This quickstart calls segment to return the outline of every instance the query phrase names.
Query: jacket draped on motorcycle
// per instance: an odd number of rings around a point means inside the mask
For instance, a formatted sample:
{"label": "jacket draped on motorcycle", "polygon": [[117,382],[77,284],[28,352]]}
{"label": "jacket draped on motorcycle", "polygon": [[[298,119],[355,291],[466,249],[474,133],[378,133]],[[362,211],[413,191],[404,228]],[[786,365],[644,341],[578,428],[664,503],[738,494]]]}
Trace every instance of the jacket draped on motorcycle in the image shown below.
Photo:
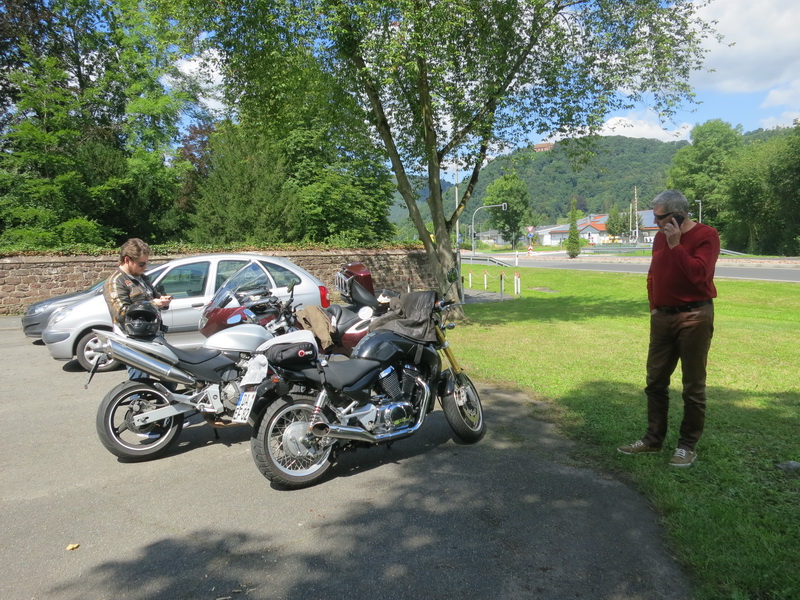
{"label": "jacket draped on motorcycle", "polygon": [[404,336],[425,342],[436,342],[435,323],[432,318],[432,308],[439,297],[436,291],[423,291],[406,293],[390,299],[388,312],[371,323],[369,328],[371,332],[378,330],[389,330]]}

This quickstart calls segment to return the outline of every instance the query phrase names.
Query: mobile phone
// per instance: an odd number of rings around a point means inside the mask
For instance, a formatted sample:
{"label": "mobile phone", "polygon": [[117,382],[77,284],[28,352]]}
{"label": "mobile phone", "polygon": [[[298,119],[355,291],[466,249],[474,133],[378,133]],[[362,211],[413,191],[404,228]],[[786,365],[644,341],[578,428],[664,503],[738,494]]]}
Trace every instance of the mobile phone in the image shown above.
{"label": "mobile phone", "polygon": [[679,215],[674,215],[673,217],[678,224],[680,226],[683,222],[685,218],[684,215],[677,214]]}

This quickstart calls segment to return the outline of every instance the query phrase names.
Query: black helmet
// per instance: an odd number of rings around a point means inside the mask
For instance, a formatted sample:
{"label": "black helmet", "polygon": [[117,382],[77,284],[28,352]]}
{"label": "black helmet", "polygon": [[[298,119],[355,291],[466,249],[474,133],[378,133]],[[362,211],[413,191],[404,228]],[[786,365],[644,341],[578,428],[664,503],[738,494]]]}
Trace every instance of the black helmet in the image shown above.
{"label": "black helmet", "polygon": [[150,338],[155,336],[159,333],[161,326],[161,317],[159,309],[150,301],[139,301],[132,304],[127,311],[124,326],[125,332],[130,336],[136,338]]}

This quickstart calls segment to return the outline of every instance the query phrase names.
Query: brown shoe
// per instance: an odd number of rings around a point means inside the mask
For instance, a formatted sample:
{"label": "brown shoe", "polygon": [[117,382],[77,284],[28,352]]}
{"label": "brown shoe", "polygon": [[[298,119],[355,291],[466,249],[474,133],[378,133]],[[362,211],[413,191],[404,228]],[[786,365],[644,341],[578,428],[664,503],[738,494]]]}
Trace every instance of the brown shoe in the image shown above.
{"label": "brown shoe", "polygon": [[697,456],[696,452],[684,449],[685,448],[677,448],[673,456],[670,460],[668,464],[674,467],[687,467],[692,466]]}
{"label": "brown shoe", "polygon": [[617,448],[618,452],[628,455],[648,453],[657,453],[661,452],[661,448],[644,444],[640,439],[630,444],[621,446]]}

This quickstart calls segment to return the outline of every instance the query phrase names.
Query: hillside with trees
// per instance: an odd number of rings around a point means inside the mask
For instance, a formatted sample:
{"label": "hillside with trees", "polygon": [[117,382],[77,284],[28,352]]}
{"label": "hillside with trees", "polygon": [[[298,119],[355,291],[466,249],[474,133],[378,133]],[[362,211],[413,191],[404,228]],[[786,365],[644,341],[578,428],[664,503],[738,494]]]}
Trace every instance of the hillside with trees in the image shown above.
{"label": "hillside with trees", "polygon": [[[579,159],[574,156],[572,145],[567,142],[556,143],[550,151],[536,152],[532,146],[516,150],[489,162],[483,170],[462,218],[462,223],[469,223],[475,210],[484,204],[488,187],[499,178],[514,173],[527,187],[531,213],[536,225],[553,224],[567,217],[572,199],[576,199],[576,209],[585,213],[606,213],[614,209],[627,210],[634,197],[634,186],[638,191],[640,206],[644,205],[666,186],[668,169],[676,152],[688,143],[684,141],[662,142],[658,140],[610,136],[597,138],[590,154]],[[402,209],[400,199],[396,198],[394,211],[389,216],[398,228],[398,235],[412,230]],[[476,229],[486,228],[490,217],[488,211],[481,211],[475,216]],[[442,194],[448,198],[453,196],[449,184]],[[420,193],[420,201],[425,197]]]}

